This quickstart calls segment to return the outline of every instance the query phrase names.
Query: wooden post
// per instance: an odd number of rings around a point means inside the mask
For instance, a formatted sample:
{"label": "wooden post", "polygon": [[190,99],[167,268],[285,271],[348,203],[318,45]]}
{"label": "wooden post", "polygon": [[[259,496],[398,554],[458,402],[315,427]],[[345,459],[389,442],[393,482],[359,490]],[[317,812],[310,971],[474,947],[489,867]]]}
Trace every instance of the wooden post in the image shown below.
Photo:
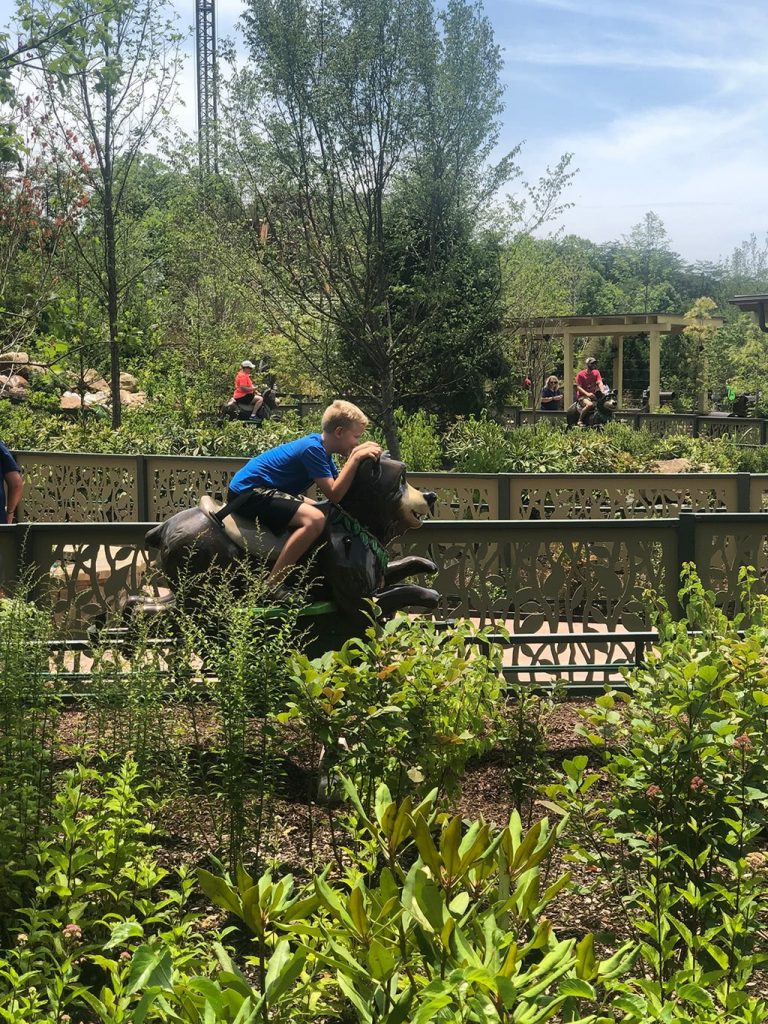
{"label": "wooden post", "polygon": [[613,340],[613,387],[617,392],[617,398],[619,410],[623,408],[623,345],[624,335],[614,335]]}
{"label": "wooden post", "polygon": [[570,332],[565,332],[563,336],[563,360],[564,364],[563,375],[563,384],[564,406],[566,409],[573,403],[574,375],[573,336]]}
{"label": "wooden post", "polygon": [[652,413],[658,412],[660,407],[660,353],[661,331],[657,328],[651,328],[649,333],[649,408]]}

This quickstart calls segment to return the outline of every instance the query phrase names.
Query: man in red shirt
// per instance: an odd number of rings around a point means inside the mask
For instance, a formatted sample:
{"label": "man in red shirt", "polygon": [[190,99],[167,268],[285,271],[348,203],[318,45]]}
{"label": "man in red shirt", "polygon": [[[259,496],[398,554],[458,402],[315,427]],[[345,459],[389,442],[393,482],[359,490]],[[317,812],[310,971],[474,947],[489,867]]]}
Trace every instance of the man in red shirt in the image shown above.
{"label": "man in red shirt", "polygon": [[575,383],[576,399],[580,406],[579,425],[583,429],[586,425],[586,419],[595,406],[595,395],[598,390],[602,391],[604,386],[601,375],[597,367],[597,360],[593,357],[587,357],[584,369],[577,374]]}
{"label": "man in red shirt", "polygon": [[249,360],[244,360],[235,378],[235,385],[233,399],[237,404],[251,409],[251,418],[258,418],[257,413],[263,403],[263,398],[253,384],[250,373],[256,366]]}

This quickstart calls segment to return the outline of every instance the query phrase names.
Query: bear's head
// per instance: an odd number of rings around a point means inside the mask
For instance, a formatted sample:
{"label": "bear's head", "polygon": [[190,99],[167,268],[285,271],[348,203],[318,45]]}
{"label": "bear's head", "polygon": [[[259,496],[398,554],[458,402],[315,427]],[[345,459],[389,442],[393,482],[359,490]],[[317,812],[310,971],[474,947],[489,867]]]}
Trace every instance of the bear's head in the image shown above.
{"label": "bear's head", "polygon": [[360,463],[353,483],[339,505],[363,525],[384,545],[407,530],[419,528],[426,516],[433,513],[436,497],[435,492],[424,492],[408,484],[406,466],[401,462],[383,456],[377,460],[367,458]]}

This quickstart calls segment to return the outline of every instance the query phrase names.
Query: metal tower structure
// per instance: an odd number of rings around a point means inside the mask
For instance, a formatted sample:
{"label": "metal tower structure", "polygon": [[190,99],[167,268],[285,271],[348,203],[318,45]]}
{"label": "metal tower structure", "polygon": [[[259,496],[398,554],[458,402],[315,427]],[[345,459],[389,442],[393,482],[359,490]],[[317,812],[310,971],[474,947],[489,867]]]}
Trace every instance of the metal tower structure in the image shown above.
{"label": "metal tower structure", "polygon": [[218,173],[218,77],[216,31],[215,0],[195,0],[196,60],[197,86],[197,122],[200,170],[206,173]]}

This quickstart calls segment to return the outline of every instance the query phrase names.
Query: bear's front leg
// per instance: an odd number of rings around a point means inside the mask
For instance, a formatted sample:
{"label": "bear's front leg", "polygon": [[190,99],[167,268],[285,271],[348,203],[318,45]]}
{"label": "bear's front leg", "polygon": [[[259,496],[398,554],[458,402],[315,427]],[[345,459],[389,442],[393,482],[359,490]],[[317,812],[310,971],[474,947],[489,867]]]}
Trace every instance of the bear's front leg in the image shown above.
{"label": "bear's front leg", "polygon": [[438,591],[415,584],[402,584],[394,586],[387,587],[375,593],[374,600],[386,617],[390,616],[397,611],[414,607],[426,610],[432,610],[438,606],[440,596]]}
{"label": "bear's front leg", "polygon": [[438,568],[434,562],[427,558],[419,556],[407,556],[389,563],[384,574],[384,582],[387,587],[392,586],[401,582],[409,577],[421,574],[432,574],[437,572]]}

